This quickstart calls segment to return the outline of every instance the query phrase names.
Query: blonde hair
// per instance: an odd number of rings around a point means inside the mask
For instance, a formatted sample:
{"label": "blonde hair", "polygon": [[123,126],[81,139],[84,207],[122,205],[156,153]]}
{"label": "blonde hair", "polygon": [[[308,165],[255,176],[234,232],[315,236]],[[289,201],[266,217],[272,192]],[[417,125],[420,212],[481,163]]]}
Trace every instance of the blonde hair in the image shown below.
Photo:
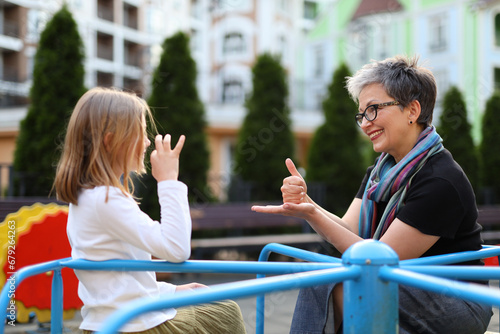
{"label": "blonde hair", "polygon": [[[134,188],[130,176],[131,171],[140,174],[145,173],[142,163],[146,130],[143,125],[143,119],[153,120],[150,109],[145,101],[134,94],[115,89],[96,87],[88,91],[80,98],[75,107],[68,124],[62,154],[57,168],[54,186],[58,199],[65,202],[77,204],[78,194],[81,189],[88,189],[98,186],[117,187],[126,195],[132,195]],[[123,182],[114,171],[116,167],[123,171]],[[136,170],[129,170],[135,167]]]}

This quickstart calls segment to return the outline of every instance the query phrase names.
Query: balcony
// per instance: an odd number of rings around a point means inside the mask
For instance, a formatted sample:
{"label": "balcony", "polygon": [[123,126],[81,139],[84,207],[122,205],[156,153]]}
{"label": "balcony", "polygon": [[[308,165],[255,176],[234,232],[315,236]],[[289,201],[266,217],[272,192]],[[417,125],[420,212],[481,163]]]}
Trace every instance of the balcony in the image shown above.
{"label": "balcony", "polygon": [[99,86],[106,87],[110,87],[114,85],[114,77],[112,73],[97,72],[96,76],[98,77],[96,79],[98,87]]}
{"label": "balcony", "polygon": [[97,16],[102,19],[104,20],[113,22],[114,20],[114,15],[113,0],[98,0],[97,9]]}
{"label": "balcony", "polygon": [[138,9],[137,7],[126,4],[124,4],[123,13],[123,25],[129,28],[136,30],[138,30]]}
{"label": "balcony", "polygon": [[127,65],[131,66],[140,67],[142,62],[142,49],[141,45],[127,41],[125,41],[124,44],[124,64]]}
{"label": "balcony", "polygon": [[4,21],[1,27],[2,29],[1,34],[7,36],[13,37],[16,38],[20,38],[20,26],[18,22],[5,20]]}
{"label": "balcony", "polygon": [[108,60],[112,61],[113,59],[113,36],[101,33],[97,33],[97,57],[99,58]]}
{"label": "balcony", "polygon": [[132,91],[139,95],[140,97],[144,92],[144,86],[141,80],[130,78],[124,77],[123,80],[123,88],[127,90]]}

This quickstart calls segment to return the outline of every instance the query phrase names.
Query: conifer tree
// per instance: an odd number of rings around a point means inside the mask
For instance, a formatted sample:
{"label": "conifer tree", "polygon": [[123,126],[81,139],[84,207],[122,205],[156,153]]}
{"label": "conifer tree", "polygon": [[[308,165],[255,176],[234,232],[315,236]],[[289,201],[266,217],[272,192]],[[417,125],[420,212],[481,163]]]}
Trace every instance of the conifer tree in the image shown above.
{"label": "conifer tree", "polygon": [[252,78],[253,90],[245,105],[247,113],[239,132],[235,155],[235,175],[253,186],[251,196],[251,200],[281,200],[280,188],[283,178],[289,175],[285,165],[285,158],[293,158],[294,148],[294,139],[291,127],[287,102],[288,90],[284,69],[277,58],[270,54],[266,53],[258,56],[252,70]]}
{"label": "conifer tree", "polygon": [[476,189],[478,182],[478,156],[471,133],[471,126],[467,117],[467,111],[465,102],[461,93],[457,87],[450,87],[443,98],[442,111],[438,132],[443,139],[443,144],[451,153],[456,161],[462,168],[468,177],[473,187]]}
{"label": "conifer tree", "polygon": [[328,93],[322,105],[325,121],[315,132],[310,148],[308,158],[308,167],[306,177],[307,182],[313,181],[323,183],[326,187],[326,193],[324,207],[335,212],[340,212],[346,210],[357,192],[366,168],[363,164],[362,144],[360,138],[359,130],[354,119],[357,108],[345,88],[345,78],[350,75],[347,65],[341,64],[334,73],[328,89]]}
{"label": "conifer tree", "polygon": [[[197,71],[195,62],[191,56],[189,45],[189,38],[184,32],[179,32],[163,41],[163,52],[158,66],[154,72],[152,80],[152,90],[148,101],[157,122],[158,131],[162,134],[172,134],[172,147],[176,144],[181,135],[186,135],[186,140],[180,158],[179,179],[188,185],[190,202],[200,202],[209,201],[213,198],[207,184],[207,174],[209,167],[209,153],[205,131],[206,123],[204,106],[199,98],[196,86]],[[156,192],[156,182],[149,174],[141,181],[143,185],[139,185],[139,195],[142,199],[142,208],[154,217],[158,217],[159,209]]]}
{"label": "conifer tree", "polygon": [[488,201],[497,203],[500,203],[500,173],[497,172],[500,165],[500,156],[498,146],[499,141],[500,143],[500,118],[498,117],[500,114],[500,92],[496,92],[487,102],[482,122],[482,139],[479,150],[482,164],[481,165],[481,185],[491,191]]}
{"label": "conifer tree", "polygon": [[33,82],[30,92],[30,103],[26,117],[21,123],[14,156],[14,170],[23,177],[26,185],[26,196],[46,196],[50,193],[55,173],[55,166],[58,160],[57,147],[62,141],[66,123],[77,101],[84,92],[84,53],[83,44],[75,21],[65,4],[50,20],[41,34],[34,62]]}

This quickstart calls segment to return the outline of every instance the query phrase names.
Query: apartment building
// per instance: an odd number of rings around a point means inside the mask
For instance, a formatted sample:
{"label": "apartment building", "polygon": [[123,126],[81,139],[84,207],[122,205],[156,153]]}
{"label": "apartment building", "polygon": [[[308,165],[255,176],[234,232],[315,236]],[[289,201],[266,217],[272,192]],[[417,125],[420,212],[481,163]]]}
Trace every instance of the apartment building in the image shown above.
{"label": "apartment building", "polygon": [[[215,193],[223,200],[232,168],[231,164],[237,133],[246,112],[243,105],[245,98],[251,91],[251,69],[257,56],[266,51],[280,56],[288,74],[289,83],[293,82],[295,69],[298,63],[296,56],[301,40],[312,26],[320,4],[310,0],[68,0],[66,2],[76,21],[85,47],[85,83],[86,87],[101,86],[113,86],[133,90],[144,96],[148,96],[152,72],[157,64],[162,51],[161,46],[165,38],[180,30],[190,33],[192,53],[198,68],[198,85],[199,94],[206,107],[207,129],[211,158],[210,180]],[[2,0],[0,4],[3,29],[0,33],[0,47],[2,54],[0,85],[0,165],[0,189],[7,184],[8,168],[12,160],[19,123],[26,113],[31,76],[38,38],[46,23],[61,6],[63,0]],[[305,110],[292,106],[293,129],[297,139],[298,155],[303,163],[308,144],[316,127],[322,122],[322,113],[316,110]]]}
{"label": "apartment building", "polygon": [[318,110],[307,110],[293,103],[295,73],[297,68],[304,65],[296,56],[307,33],[314,25],[314,20],[323,3],[322,1],[286,0],[246,0],[220,1],[198,0],[191,2],[190,18],[191,22],[190,29],[192,53],[198,67],[198,89],[201,99],[205,103],[208,126],[207,130],[211,155],[211,167],[209,173],[212,187],[222,200],[231,175],[233,156],[238,130],[246,113],[244,106],[245,98],[252,92],[252,68],[258,55],[267,52],[280,57],[281,64],[285,68],[290,89],[289,104],[291,108],[292,128],[296,138],[297,156],[303,166],[306,162],[306,153],[312,136],[315,130],[323,121],[323,114]]}
{"label": "apartment building", "polygon": [[481,123],[486,101],[500,85],[500,0],[338,0],[320,14],[314,27],[303,42],[302,55],[305,64],[295,76],[305,83],[301,98],[306,108],[312,108],[321,102],[332,73],[344,61],[353,72],[372,60],[381,60],[397,54],[417,54],[433,72],[436,78],[438,87],[438,98],[433,120],[438,124],[441,111],[442,98],[451,85],[457,86],[462,92],[467,105],[468,115],[473,128],[473,137],[478,143],[481,136]]}
{"label": "apartment building", "polygon": [[[133,90],[142,95],[146,89],[145,79],[151,70],[149,57],[151,45],[159,44],[163,36],[148,30],[149,26],[145,23],[146,2],[135,0],[97,0],[93,1],[71,0],[66,2],[76,21],[85,47],[85,83],[86,87],[101,86],[113,86]],[[60,0],[1,0],[0,5],[0,181],[0,188],[5,188],[9,175],[9,167],[12,163],[15,144],[20,122],[26,114],[33,69],[33,61],[40,34],[54,13],[60,9],[64,1]]]}

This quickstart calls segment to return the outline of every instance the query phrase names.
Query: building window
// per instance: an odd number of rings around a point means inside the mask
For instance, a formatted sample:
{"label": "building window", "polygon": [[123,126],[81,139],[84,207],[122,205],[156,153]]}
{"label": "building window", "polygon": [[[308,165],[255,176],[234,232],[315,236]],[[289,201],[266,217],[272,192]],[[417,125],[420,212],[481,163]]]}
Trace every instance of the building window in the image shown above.
{"label": "building window", "polygon": [[96,78],[97,84],[98,86],[109,87],[113,86],[115,84],[113,83],[114,77],[113,79],[113,74],[109,73],[99,72],[96,73]]}
{"label": "building window", "polygon": [[287,60],[288,56],[288,47],[286,38],[284,36],[280,36],[278,39],[278,44],[279,52],[281,55],[282,61],[284,62]]}
{"label": "building window", "polygon": [[445,15],[435,15],[429,19],[429,39],[430,41],[429,48],[431,52],[440,52],[446,50],[447,46],[447,21]]}
{"label": "building window", "polygon": [[437,69],[433,70],[433,73],[436,81],[437,91],[436,105],[438,108],[442,106],[443,99],[446,93],[450,87],[449,75],[448,70],[444,68],[445,69]]}
{"label": "building window", "polygon": [[313,20],[316,18],[317,14],[317,3],[312,1],[306,1],[308,0],[304,1],[304,18],[307,19]]}
{"label": "building window", "polygon": [[289,11],[289,2],[291,1],[287,0],[278,0],[279,4],[279,7],[282,11],[287,12]]}
{"label": "building window", "polygon": [[390,51],[390,33],[391,29],[389,29],[389,25],[387,24],[381,23],[378,32],[376,39],[378,41],[372,46],[377,50],[376,53],[376,59],[380,60],[385,59],[390,56],[391,52]]}
{"label": "building window", "polygon": [[27,67],[27,78],[28,80],[32,80],[33,79],[34,63],[34,55],[29,55],[27,58],[26,69]]}
{"label": "building window", "polygon": [[224,36],[224,40],[223,49],[224,54],[238,53],[242,53],[246,51],[243,35],[240,33],[229,33]]}
{"label": "building window", "polygon": [[30,42],[34,42],[38,41],[41,32],[49,19],[47,12],[41,11],[34,9],[29,9],[27,16],[27,28],[26,37]]}
{"label": "building window", "polygon": [[98,32],[97,35],[97,57],[103,59],[109,60],[113,60],[113,36],[106,34]]}
{"label": "building window", "polygon": [[324,72],[324,50],[322,46],[317,46],[314,50],[314,77],[319,78],[317,77],[322,77],[322,76]]}
{"label": "building window", "polygon": [[123,88],[126,90],[135,92],[137,95],[142,96],[143,92],[143,86],[140,80],[124,77],[123,80]]}
{"label": "building window", "polygon": [[495,15],[495,24],[494,22],[495,30],[495,44],[496,46],[500,46],[500,13],[499,13]]}
{"label": "building window", "polygon": [[494,68],[494,88],[496,91],[500,91],[500,68]]}
{"label": "building window", "polygon": [[348,44],[349,51],[352,56],[349,59],[351,63],[353,68],[360,67],[368,62],[369,62],[369,39],[372,30],[367,23],[363,22],[356,22],[352,27],[351,31],[350,38],[352,42]]}
{"label": "building window", "polygon": [[201,49],[201,37],[199,31],[195,30],[196,29],[191,29],[190,36],[190,46],[192,51],[196,51]]}
{"label": "building window", "polygon": [[98,0],[97,3],[97,16],[101,19],[113,22],[114,20],[114,16],[113,9],[114,11],[113,4],[113,0]]}
{"label": "building window", "polygon": [[142,46],[133,42],[127,41],[125,39],[124,44],[124,62],[126,65],[139,67],[141,66],[141,62]]}
{"label": "building window", "polygon": [[191,4],[190,11],[192,17],[198,19],[202,18],[203,12],[203,6],[200,0],[192,0]]}
{"label": "building window", "polygon": [[242,85],[241,81],[233,79],[229,80],[224,81],[223,88],[223,102],[226,103],[240,103],[244,101],[243,85]]}
{"label": "building window", "polygon": [[132,29],[138,30],[138,8],[134,6],[126,4],[124,4],[123,11],[123,25]]}
{"label": "building window", "polygon": [[324,93],[323,89],[320,89],[315,92],[315,109],[320,110],[322,110],[325,97],[325,93]]}

